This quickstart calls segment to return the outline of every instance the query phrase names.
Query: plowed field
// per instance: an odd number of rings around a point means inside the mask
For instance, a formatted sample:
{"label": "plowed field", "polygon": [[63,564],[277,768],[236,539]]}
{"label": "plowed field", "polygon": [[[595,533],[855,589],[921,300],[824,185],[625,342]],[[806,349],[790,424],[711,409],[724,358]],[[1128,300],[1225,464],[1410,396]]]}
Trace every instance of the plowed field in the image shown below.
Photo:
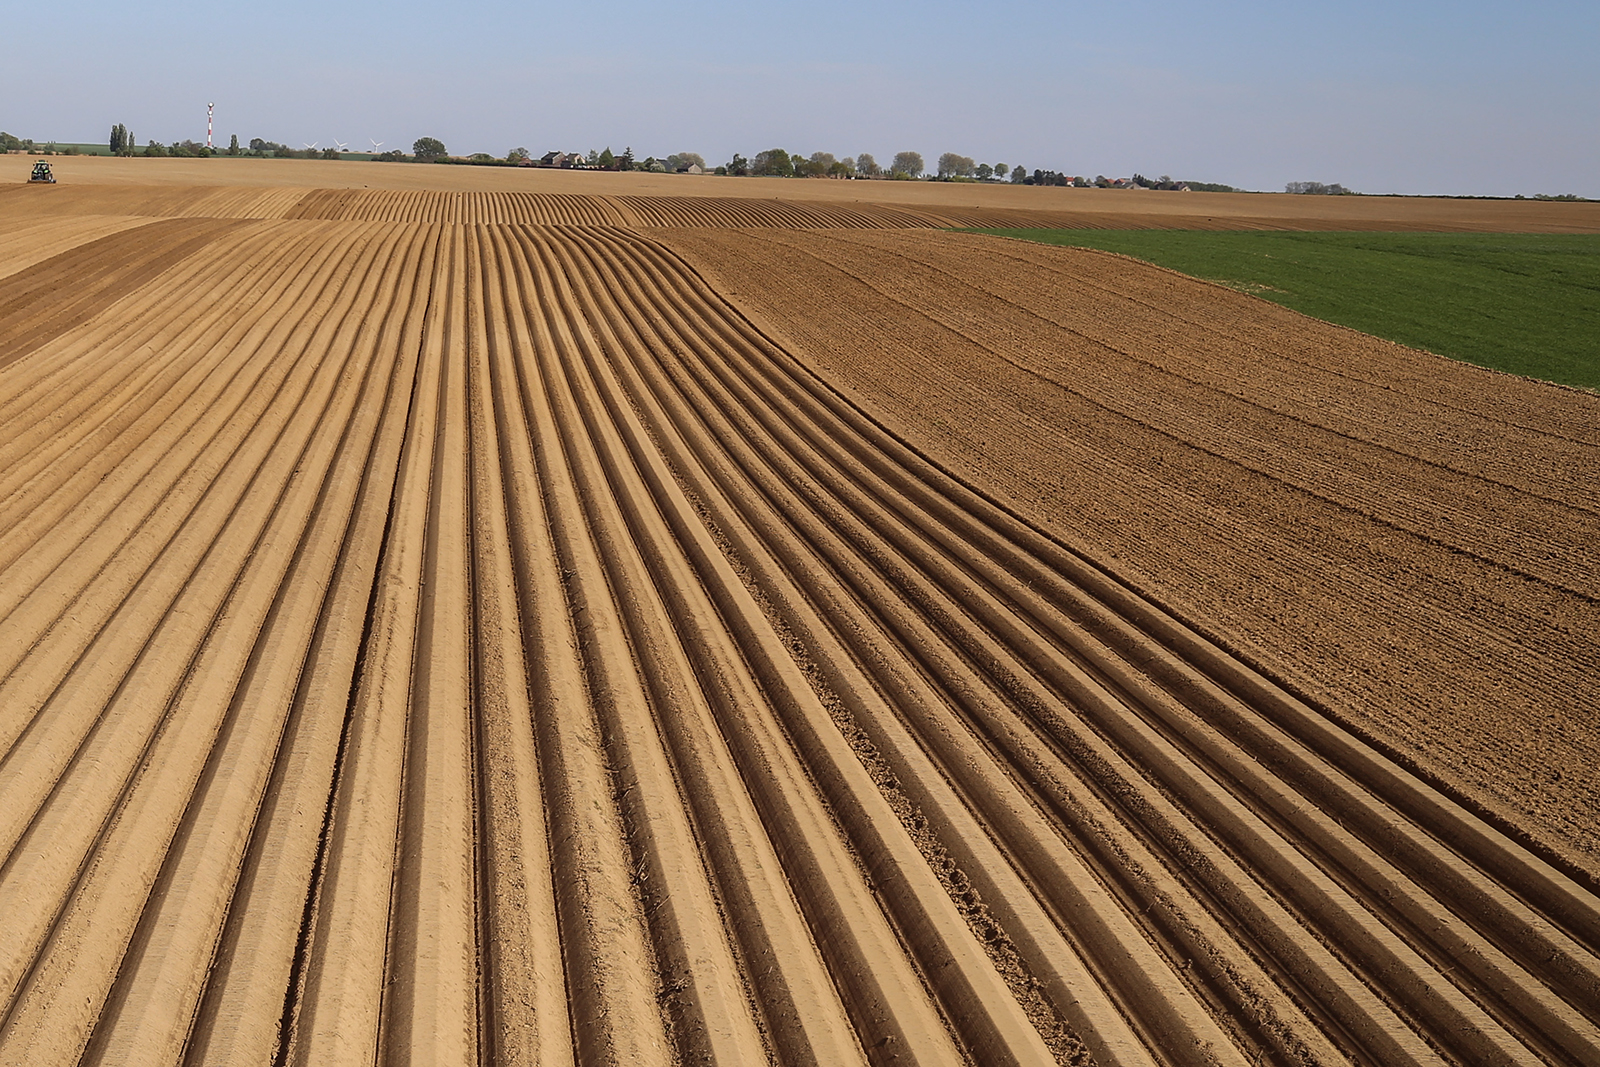
{"label": "plowed field", "polygon": [[1119,258],[925,230],[941,219],[893,206],[521,193],[243,189],[235,195],[106,186],[91,205],[1,194],[0,368],[0,1063],[42,1064],[1575,1064],[1600,1063],[1597,735],[1596,398],[1478,371],[1311,322],[1244,296]]}

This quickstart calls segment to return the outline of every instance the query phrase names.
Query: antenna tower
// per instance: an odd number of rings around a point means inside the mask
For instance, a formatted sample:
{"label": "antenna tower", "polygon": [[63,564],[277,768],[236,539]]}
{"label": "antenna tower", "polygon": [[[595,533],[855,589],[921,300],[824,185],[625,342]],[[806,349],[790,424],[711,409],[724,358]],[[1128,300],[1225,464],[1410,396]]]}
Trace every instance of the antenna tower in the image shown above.
{"label": "antenna tower", "polygon": [[209,149],[213,149],[213,125],[212,120],[214,108],[214,103],[208,103],[207,141],[205,146]]}

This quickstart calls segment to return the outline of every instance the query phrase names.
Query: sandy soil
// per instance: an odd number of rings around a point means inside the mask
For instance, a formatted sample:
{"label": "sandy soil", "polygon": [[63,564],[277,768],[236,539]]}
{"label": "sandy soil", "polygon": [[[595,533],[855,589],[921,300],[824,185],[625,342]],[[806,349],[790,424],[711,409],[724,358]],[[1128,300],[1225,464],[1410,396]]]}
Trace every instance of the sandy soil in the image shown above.
{"label": "sandy soil", "polygon": [[[1062,1064],[1139,1065],[1581,1063],[1600,1058],[1600,903],[1593,878],[1594,628],[1593,397],[1474,373],[1130,262],[916,229],[800,230],[787,203],[758,206],[769,229],[659,229],[624,214],[697,210],[632,195],[397,199],[416,218],[339,218],[390,208],[295,187],[216,189],[110,189],[97,208],[0,193],[0,222],[20,232],[63,207],[60,250],[0,277],[0,1039],[3,1063]],[[1453,736],[1474,723],[1521,750]]]}

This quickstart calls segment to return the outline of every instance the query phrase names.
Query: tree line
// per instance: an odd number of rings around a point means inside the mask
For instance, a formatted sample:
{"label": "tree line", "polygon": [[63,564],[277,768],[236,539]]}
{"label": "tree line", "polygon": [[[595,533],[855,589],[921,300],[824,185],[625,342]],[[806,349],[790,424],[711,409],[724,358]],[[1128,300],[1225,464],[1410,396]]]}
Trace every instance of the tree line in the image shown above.
{"label": "tree line", "polygon": [[[1154,180],[1136,173],[1130,180],[1068,175],[1058,171],[979,161],[955,152],[942,153],[930,174],[922,155],[914,151],[898,151],[885,167],[871,153],[840,157],[822,150],[807,155],[773,147],[748,158],[739,153],[713,170],[717,175],[853,179],[915,180],[923,177],[943,181],[1006,182],[1035,186],[1125,188],[1234,192],[1234,187],[1223,184],[1175,180],[1166,174]],[[465,157],[452,157],[440,139],[424,136],[413,142],[411,155],[395,150],[363,156],[378,161],[448,162],[479,165],[545,165],[616,171],[672,173],[698,168],[702,173],[709,169],[700,153],[688,152],[638,159],[630,146],[616,154],[611,147],[585,152],[551,152],[536,164],[527,147],[512,148],[502,158],[481,151]],[[227,149],[215,151],[188,139],[168,146],[151,140],[141,151],[123,123],[112,126],[109,148],[117,155],[173,156],[246,155],[265,158],[342,159],[345,154],[335,149],[295,148],[260,138],[252,138],[245,150],[234,134]],[[1285,191],[1294,194],[1348,195],[1353,192],[1337,184],[1290,182]],[[0,131],[0,151],[35,145]]]}
{"label": "tree line", "polygon": [[1337,183],[1329,184],[1312,181],[1288,182],[1285,189],[1286,193],[1298,195],[1356,195],[1353,190],[1348,189]]}

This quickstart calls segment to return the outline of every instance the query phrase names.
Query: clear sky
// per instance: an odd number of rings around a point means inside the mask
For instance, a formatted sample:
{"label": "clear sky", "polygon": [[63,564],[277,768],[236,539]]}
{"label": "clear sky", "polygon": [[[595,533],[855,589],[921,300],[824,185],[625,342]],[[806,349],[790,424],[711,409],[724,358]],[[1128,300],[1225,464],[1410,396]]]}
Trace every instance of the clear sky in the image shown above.
{"label": "clear sky", "polygon": [[872,153],[882,162],[909,148],[932,161],[942,152],[1091,176],[1164,175],[1273,191],[1294,180],[1337,182],[1364,192],[1600,195],[1600,1],[1226,2],[1070,3],[1029,0],[781,0],[777,2],[594,0],[587,2],[296,0],[246,4],[192,0],[14,2],[4,19],[8,72],[0,86],[0,129],[38,140],[101,141],[122,121],[140,141],[204,140],[205,102],[216,101],[216,136],[369,147],[370,138],[407,151],[418,136],[436,136],[454,153],[632,147],[639,158],[692,149],[714,164],[776,146],[796,152]]}

